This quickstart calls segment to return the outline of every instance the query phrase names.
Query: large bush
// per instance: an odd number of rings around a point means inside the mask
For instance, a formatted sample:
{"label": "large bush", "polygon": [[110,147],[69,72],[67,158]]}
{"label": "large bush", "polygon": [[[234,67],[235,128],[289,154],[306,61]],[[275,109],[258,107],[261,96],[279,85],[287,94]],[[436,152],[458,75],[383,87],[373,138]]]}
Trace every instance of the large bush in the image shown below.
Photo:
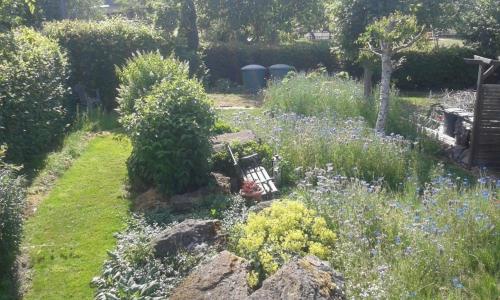
{"label": "large bush", "polygon": [[324,218],[320,217],[316,211],[308,209],[303,203],[289,201],[275,202],[271,207],[257,214],[250,214],[246,225],[241,225],[237,245],[238,254],[251,260],[254,270],[249,274],[248,281],[251,287],[256,287],[260,281],[273,274],[285,263],[295,256],[305,256],[309,254],[315,255],[322,259],[327,259],[333,255],[333,248],[336,237],[335,233],[330,229]]}
{"label": "large bush", "polygon": [[121,121],[131,138],[133,146],[133,151],[128,163],[129,173],[132,184],[137,187],[157,186],[165,193],[169,194],[185,192],[198,187],[206,183],[211,149],[210,137],[215,121],[215,114],[201,84],[196,79],[189,79],[188,65],[174,59],[163,59],[159,62],[168,71],[168,75],[159,83],[144,97],[135,101],[132,114],[122,113]]}
{"label": "large bush", "polygon": [[57,43],[30,29],[25,28],[0,35],[0,94],[0,144],[6,144],[8,148],[7,157],[12,160],[22,162],[49,149],[61,136],[67,123],[67,111],[66,107],[68,96],[67,78],[69,73],[67,60]]}
{"label": "large bush", "polygon": [[210,79],[214,82],[219,79],[228,79],[234,82],[242,83],[241,68],[246,65],[253,64],[259,64],[267,67],[276,64],[286,64],[294,66],[298,70],[308,70],[315,69],[320,65],[324,66],[331,72],[338,69],[338,64],[336,59],[330,52],[330,47],[328,43],[313,43],[304,42],[279,46],[257,45],[231,44],[225,44],[215,45],[205,50],[205,63],[210,71]]}
{"label": "large bush", "polygon": [[144,54],[140,53],[127,60],[127,64],[121,68],[117,66],[117,75],[120,82],[117,100],[121,114],[124,115],[129,115],[134,112],[134,106],[137,101],[147,95],[159,83],[164,80],[170,80],[173,78],[185,76],[185,70],[174,65],[178,63],[176,60],[167,60],[158,52],[154,53]]}
{"label": "large bush", "polygon": [[46,35],[55,39],[68,50],[72,68],[71,84],[81,83],[85,85],[89,93],[94,94],[98,90],[106,108],[110,109],[116,106],[115,99],[118,80],[115,71],[115,66],[122,66],[136,51],[151,51],[160,50],[165,53],[169,53],[173,46],[165,40],[157,30],[141,23],[119,19],[111,19],[106,21],[96,22],[91,22],[72,20],[57,22],[46,23],[43,30]]}
{"label": "large bush", "polygon": [[24,183],[22,178],[15,175],[15,172],[9,167],[2,166],[0,160],[0,282],[8,276],[11,272],[12,263],[18,253],[20,243],[22,238],[23,214],[26,202]]}
{"label": "large bush", "polygon": [[401,54],[404,58],[404,64],[394,72],[393,77],[395,83],[397,87],[404,90],[413,89],[431,89],[435,90],[444,89],[466,89],[474,86],[476,82],[477,72],[477,68],[466,64],[463,59],[470,58],[477,53],[473,49],[456,47],[446,48],[442,47],[428,51],[408,51]]}

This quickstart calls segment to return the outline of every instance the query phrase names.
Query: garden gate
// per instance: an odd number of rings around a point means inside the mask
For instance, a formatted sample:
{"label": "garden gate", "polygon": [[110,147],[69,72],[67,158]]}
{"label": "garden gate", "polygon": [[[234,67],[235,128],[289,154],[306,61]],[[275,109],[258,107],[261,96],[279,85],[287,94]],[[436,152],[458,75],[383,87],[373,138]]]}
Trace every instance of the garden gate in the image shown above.
{"label": "garden gate", "polygon": [[473,59],[465,59],[466,63],[479,66],[477,85],[476,98],[474,109],[474,113],[470,148],[469,167],[476,166],[483,166],[493,170],[500,171],[500,84],[485,84],[486,80],[500,67],[500,60],[489,59],[475,55]]}

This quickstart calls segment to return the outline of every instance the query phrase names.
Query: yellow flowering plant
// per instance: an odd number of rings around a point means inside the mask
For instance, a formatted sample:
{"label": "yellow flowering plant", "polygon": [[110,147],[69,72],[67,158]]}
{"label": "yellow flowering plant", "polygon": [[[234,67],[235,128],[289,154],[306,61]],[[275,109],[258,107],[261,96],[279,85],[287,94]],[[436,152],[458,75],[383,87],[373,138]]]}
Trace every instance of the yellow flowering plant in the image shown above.
{"label": "yellow flowering plant", "polygon": [[250,274],[248,282],[251,287],[257,287],[262,280],[275,273],[285,263],[295,256],[305,256],[311,254],[325,260],[332,256],[336,234],[330,229],[325,219],[319,216],[317,212],[308,208],[301,202],[285,200],[276,203],[257,214],[250,214],[246,224],[239,225],[240,236],[236,244],[238,254],[249,259],[254,269]]}

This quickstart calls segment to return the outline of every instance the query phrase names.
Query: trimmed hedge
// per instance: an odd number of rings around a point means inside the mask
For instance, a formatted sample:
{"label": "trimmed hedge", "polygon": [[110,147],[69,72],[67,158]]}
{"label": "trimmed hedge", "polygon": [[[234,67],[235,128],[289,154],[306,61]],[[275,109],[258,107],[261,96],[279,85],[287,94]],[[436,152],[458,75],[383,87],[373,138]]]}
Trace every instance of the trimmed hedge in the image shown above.
{"label": "trimmed hedge", "polygon": [[121,19],[110,19],[105,21],[92,22],[73,20],[66,20],[58,22],[50,22],[44,24],[43,32],[48,36],[57,40],[68,52],[72,68],[71,84],[83,83],[91,95],[98,89],[105,108],[110,109],[116,107],[115,98],[117,94],[118,81],[115,71],[115,66],[122,66],[136,51],[154,51],[159,50],[163,53],[170,53],[174,46],[162,37],[160,33],[153,28],[138,22]]}
{"label": "trimmed hedge", "polygon": [[394,71],[393,78],[394,82],[398,88],[405,90],[429,89],[433,90],[440,89],[465,89],[475,86],[477,78],[477,67],[465,64],[463,58],[471,58],[477,53],[474,49],[459,47],[451,47],[449,48],[440,48],[429,52],[415,51],[410,51],[403,53],[405,61],[401,68]]}
{"label": "trimmed hedge", "polygon": [[[307,42],[298,43],[278,46],[273,46],[230,44],[223,44],[215,45],[205,50],[205,63],[210,72],[212,86],[218,79],[227,79],[236,83],[242,83],[241,72],[241,67],[250,64],[258,64],[268,67],[274,64],[282,63],[291,65],[300,71],[315,69],[320,63],[330,72],[339,71],[341,67],[339,62],[331,52],[329,44],[324,42],[315,43]],[[406,60],[401,67],[394,72],[393,79],[397,87],[404,90],[423,89],[466,89],[475,85],[477,73],[477,69],[465,64],[462,58],[471,57],[477,53],[472,49],[468,48],[452,47],[435,49],[430,51],[408,51],[402,54]],[[359,69],[355,66],[348,66],[348,71],[357,77],[362,75]]]}
{"label": "trimmed hedge", "polygon": [[0,99],[0,145],[5,144],[8,148],[7,157],[10,161],[24,163],[49,150],[57,143],[64,133],[68,120],[67,114],[69,90],[67,83],[69,68],[67,59],[57,43],[31,29],[23,28],[0,35]]}
{"label": "trimmed hedge", "polygon": [[26,197],[25,182],[23,178],[16,175],[14,170],[8,166],[3,165],[0,156],[0,287],[4,280],[8,280],[12,273],[11,269],[16,256],[19,252],[19,248],[22,238],[24,217],[23,215],[26,204]]}
{"label": "trimmed hedge", "polygon": [[293,66],[297,69],[307,71],[307,70],[316,69],[318,65],[322,65],[330,72],[338,70],[339,66],[337,59],[330,52],[330,44],[323,42],[316,43],[306,42],[301,42],[293,44],[275,46],[232,44],[221,44],[212,46],[206,49],[204,55],[205,64],[210,71],[210,78],[212,84],[220,79],[228,79],[234,82],[242,83],[241,70],[243,66],[251,64],[259,64],[268,67],[275,64],[287,64]]}

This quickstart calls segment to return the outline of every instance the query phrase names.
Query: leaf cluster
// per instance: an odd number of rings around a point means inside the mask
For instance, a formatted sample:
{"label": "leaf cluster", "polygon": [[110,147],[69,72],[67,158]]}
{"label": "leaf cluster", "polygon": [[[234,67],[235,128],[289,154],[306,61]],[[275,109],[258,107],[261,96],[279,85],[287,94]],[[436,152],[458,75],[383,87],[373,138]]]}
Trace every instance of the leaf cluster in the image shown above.
{"label": "leaf cluster", "polygon": [[126,67],[119,72],[124,80],[120,89],[120,120],[132,140],[133,151],[128,163],[129,174],[132,184],[136,187],[146,187],[155,186],[167,194],[183,193],[206,184],[211,150],[210,138],[215,122],[215,114],[211,104],[201,84],[196,79],[189,79],[188,65],[173,58],[164,59],[157,53],[136,55]]}

